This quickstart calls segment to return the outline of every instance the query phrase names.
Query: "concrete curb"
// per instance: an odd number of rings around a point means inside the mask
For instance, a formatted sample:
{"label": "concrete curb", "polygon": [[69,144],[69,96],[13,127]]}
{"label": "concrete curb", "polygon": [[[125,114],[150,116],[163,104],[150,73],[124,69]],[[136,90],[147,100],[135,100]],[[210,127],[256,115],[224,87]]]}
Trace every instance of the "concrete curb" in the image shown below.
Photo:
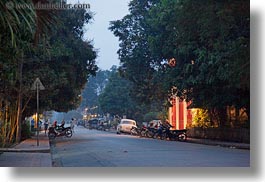
{"label": "concrete curb", "polygon": [[228,143],[216,141],[217,142],[212,141],[208,141],[196,140],[192,140],[188,138],[186,142],[190,143],[201,144],[205,145],[218,146],[228,148],[241,149],[250,150],[250,146],[246,144],[245,146],[243,143],[243,145],[239,143],[238,144],[232,143]]}
{"label": "concrete curb", "polygon": [[0,152],[15,152],[30,153],[50,153],[50,148],[46,148],[34,149],[23,149],[7,148],[0,148]]}
{"label": "concrete curb", "polygon": [[0,153],[8,152],[19,153],[50,153],[51,150],[50,149],[49,139],[41,135],[40,134],[39,141],[39,146],[36,145],[37,138],[34,136],[32,137],[15,144],[10,147],[6,147],[0,148]]}

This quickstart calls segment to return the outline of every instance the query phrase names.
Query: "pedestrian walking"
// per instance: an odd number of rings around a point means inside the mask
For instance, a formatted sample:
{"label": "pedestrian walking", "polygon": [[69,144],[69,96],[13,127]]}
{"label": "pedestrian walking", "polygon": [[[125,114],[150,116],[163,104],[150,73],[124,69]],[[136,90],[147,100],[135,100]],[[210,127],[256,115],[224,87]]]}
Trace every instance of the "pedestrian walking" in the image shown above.
{"label": "pedestrian walking", "polygon": [[75,119],[73,118],[72,117],[70,126],[74,134]]}
{"label": "pedestrian walking", "polygon": [[31,131],[34,131],[35,120],[33,118],[31,121]]}
{"label": "pedestrian walking", "polygon": [[49,121],[47,120],[45,120],[44,124],[45,136],[46,134],[48,129],[49,123]]}

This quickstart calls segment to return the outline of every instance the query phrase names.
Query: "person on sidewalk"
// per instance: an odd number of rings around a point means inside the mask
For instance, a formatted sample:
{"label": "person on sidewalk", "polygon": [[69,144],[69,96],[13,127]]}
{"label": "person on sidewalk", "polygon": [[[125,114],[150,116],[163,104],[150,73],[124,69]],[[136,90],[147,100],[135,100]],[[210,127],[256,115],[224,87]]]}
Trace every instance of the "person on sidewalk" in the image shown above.
{"label": "person on sidewalk", "polygon": [[45,136],[46,134],[48,129],[49,123],[50,122],[46,119],[44,123],[44,124]]}
{"label": "person on sidewalk", "polygon": [[31,131],[34,131],[35,121],[33,118],[31,121]]}
{"label": "person on sidewalk", "polygon": [[74,130],[75,123],[75,119],[73,118],[72,117],[70,126],[73,132],[74,133],[75,133]]}

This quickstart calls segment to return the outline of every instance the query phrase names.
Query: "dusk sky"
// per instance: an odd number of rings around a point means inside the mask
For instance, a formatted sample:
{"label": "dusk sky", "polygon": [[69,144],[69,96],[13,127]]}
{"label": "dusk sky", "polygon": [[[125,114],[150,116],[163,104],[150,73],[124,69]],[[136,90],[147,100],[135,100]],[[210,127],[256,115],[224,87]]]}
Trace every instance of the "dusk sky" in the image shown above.
{"label": "dusk sky", "polygon": [[119,62],[117,52],[119,48],[119,44],[118,39],[108,28],[109,26],[109,22],[114,20],[118,20],[124,17],[128,13],[128,4],[131,0],[73,0],[68,0],[68,3],[76,3],[78,2],[83,3],[90,4],[91,8],[90,9],[94,14],[94,19],[91,24],[85,26],[86,31],[84,39],[93,40],[94,46],[98,51],[98,56],[96,60],[99,68],[104,70],[109,69],[114,65],[119,65]]}

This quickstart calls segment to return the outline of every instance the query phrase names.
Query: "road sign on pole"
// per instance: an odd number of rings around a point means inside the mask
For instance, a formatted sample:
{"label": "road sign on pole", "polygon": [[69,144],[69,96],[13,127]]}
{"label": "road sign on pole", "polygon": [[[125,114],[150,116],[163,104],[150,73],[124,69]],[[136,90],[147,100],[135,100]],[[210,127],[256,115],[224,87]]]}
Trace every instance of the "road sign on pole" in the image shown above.
{"label": "road sign on pole", "polygon": [[37,94],[37,146],[39,146],[39,90],[44,90],[45,88],[41,82],[39,78],[36,78],[36,79],[33,84],[31,88],[31,90],[36,90]]}
{"label": "road sign on pole", "polygon": [[36,78],[36,79],[33,84],[31,88],[31,90],[37,90],[37,86],[39,89],[40,90],[45,90],[45,88],[39,78]]}

